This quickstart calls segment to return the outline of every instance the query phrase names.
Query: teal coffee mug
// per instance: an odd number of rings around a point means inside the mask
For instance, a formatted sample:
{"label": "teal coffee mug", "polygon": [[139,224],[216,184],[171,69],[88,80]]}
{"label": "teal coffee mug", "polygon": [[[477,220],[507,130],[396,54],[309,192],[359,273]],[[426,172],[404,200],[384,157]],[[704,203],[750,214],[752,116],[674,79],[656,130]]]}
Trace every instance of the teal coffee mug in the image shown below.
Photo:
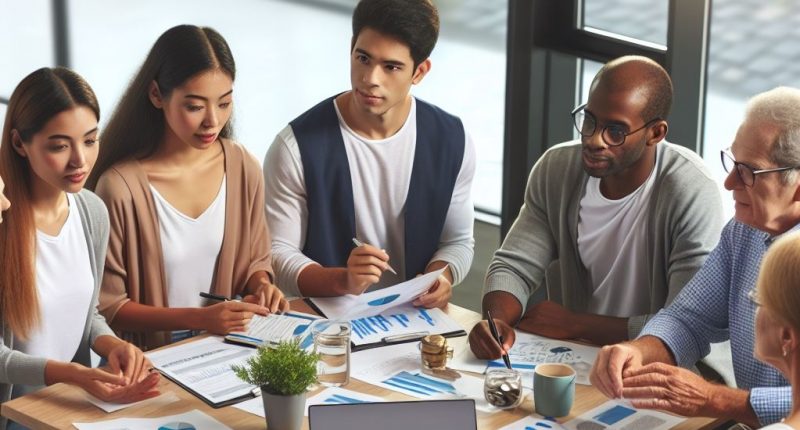
{"label": "teal coffee mug", "polygon": [[574,399],[576,373],[574,369],[568,365],[556,363],[549,364],[540,364],[535,367],[533,384],[534,386],[534,403],[536,413],[546,417],[561,417],[569,415]]}

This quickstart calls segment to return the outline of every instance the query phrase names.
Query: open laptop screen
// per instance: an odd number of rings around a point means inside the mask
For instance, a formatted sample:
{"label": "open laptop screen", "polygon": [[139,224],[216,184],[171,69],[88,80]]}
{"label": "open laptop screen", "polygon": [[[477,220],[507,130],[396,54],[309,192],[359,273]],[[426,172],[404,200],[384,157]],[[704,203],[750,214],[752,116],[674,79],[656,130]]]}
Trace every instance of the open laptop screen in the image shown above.
{"label": "open laptop screen", "polygon": [[477,426],[474,399],[459,399],[457,400],[438,400],[325,405],[312,405],[309,409],[309,430],[407,430],[411,428],[421,428],[441,430],[476,430]]}

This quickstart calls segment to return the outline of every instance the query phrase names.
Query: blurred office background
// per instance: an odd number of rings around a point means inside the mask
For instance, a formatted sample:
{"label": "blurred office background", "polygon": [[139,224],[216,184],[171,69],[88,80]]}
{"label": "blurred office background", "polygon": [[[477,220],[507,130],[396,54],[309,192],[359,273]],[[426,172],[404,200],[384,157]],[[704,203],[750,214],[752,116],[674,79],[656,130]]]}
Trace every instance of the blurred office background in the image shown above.
{"label": "blurred office background", "polygon": [[[604,60],[626,53],[645,53],[667,65],[676,80],[676,112],[668,138],[699,152],[722,184],[719,150],[730,146],[748,97],[778,85],[800,86],[800,2],[789,0],[473,0],[434,0],[443,19],[439,42],[432,55],[432,71],[412,93],[460,116],[477,144],[478,164],[474,183],[476,252],[471,275],[456,291],[454,302],[478,311],[484,272],[501,236],[517,214],[528,169],[543,150],[574,135],[568,112],[584,100],[591,79]],[[41,66],[68,65],[84,76],[96,90],[102,110],[101,126],[158,35],[174,25],[188,23],[216,28],[229,42],[238,65],[235,87],[235,126],[237,138],[261,161],[274,136],[287,122],[325,97],[349,89],[350,16],[357,0],[0,0],[0,116],[15,85],[28,73]],[[722,192],[728,216],[733,212],[729,193]]]}

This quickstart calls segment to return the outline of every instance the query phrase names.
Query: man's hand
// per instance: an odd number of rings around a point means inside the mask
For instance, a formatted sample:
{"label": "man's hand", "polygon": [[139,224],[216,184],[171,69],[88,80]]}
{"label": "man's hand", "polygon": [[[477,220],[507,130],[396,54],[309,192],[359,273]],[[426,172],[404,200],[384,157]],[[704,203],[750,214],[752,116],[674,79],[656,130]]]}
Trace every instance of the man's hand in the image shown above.
{"label": "man's hand", "polygon": [[624,387],[621,394],[627,399],[632,400],[632,405],[637,408],[658,409],[688,417],[703,416],[714,416],[711,404],[716,391],[719,386],[708,382],[698,375],[686,369],[661,363],[652,363],[645,366],[624,371],[622,383]]}
{"label": "man's hand", "polygon": [[247,294],[241,301],[266,307],[272,313],[279,311],[284,312],[289,310],[290,306],[280,289],[271,283],[266,272],[256,272],[251,277],[247,284]]}
{"label": "man's hand", "polygon": [[502,337],[503,341],[502,347],[495,341],[491,333],[487,319],[483,320],[474,326],[469,335],[469,344],[472,351],[478,359],[497,359],[510,350],[515,341],[515,333],[513,328],[500,319],[493,318],[498,331],[498,335]]}
{"label": "man's hand", "polygon": [[368,288],[379,281],[382,274],[388,267],[389,256],[386,252],[368,244],[364,244],[353,249],[347,261],[347,281],[346,290],[342,294],[353,294],[357,295],[362,293]]}
{"label": "man's hand", "polygon": [[518,324],[518,327],[524,331],[554,339],[572,339],[580,337],[580,329],[575,322],[575,315],[570,311],[559,304],[549,300],[538,303],[527,310]]}
{"label": "man's hand", "polygon": [[609,398],[619,398],[623,396],[623,376],[636,369],[641,368],[642,364],[642,352],[636,347],[625,343],[602,347],[599,352],[591,371],[590,378],[591,384]]}
{"label": "man's hand", "polygon": [[426,308],[443,308],[448,304],[452,296],[452,284],[444,275],[440,275],[427,292],[420,296],[411,303],[415,306],[420,306]]}

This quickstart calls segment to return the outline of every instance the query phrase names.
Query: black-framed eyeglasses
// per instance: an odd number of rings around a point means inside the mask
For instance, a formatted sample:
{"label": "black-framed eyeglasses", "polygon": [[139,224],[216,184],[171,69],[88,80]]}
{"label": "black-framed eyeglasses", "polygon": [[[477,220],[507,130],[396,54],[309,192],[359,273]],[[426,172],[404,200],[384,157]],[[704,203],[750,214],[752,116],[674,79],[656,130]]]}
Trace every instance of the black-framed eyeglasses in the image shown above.
{"label": "black-framed eyeglasses", "polygon": [[749,300],[757,307],[761,307],[763,305],[762,304],[759,299],[757,289],[753,287],[747,294]]}
{"label": "black-framed eyeglasses", "polygon": [[[601,136],[604,142],[610,146],[619,146],[624,144],[626,137],[646,128],[663,118],[657,117],[646,122],[643,126],[628,132],[625,126],[618,124],[607,124],[602,128]],[[573,110],[571,114],[576,129],[582,137],[590,137],[594,135],[597,129],[598,122],[596,118],[592,113],[585,110],[587,104],[582,104]]]}
{"label": "black-framed eyeglasses", "polygon": [[736,161],[730,151],[730,147],[720,151],[722,164],[726,173],[730,173],[735,168],[740,181],[746,186],[751,187],[754,185],[756,176],[760,174],[785,171],[800,168],[800,166],[774,168],[768,169],[756,169],[746,164]]}

